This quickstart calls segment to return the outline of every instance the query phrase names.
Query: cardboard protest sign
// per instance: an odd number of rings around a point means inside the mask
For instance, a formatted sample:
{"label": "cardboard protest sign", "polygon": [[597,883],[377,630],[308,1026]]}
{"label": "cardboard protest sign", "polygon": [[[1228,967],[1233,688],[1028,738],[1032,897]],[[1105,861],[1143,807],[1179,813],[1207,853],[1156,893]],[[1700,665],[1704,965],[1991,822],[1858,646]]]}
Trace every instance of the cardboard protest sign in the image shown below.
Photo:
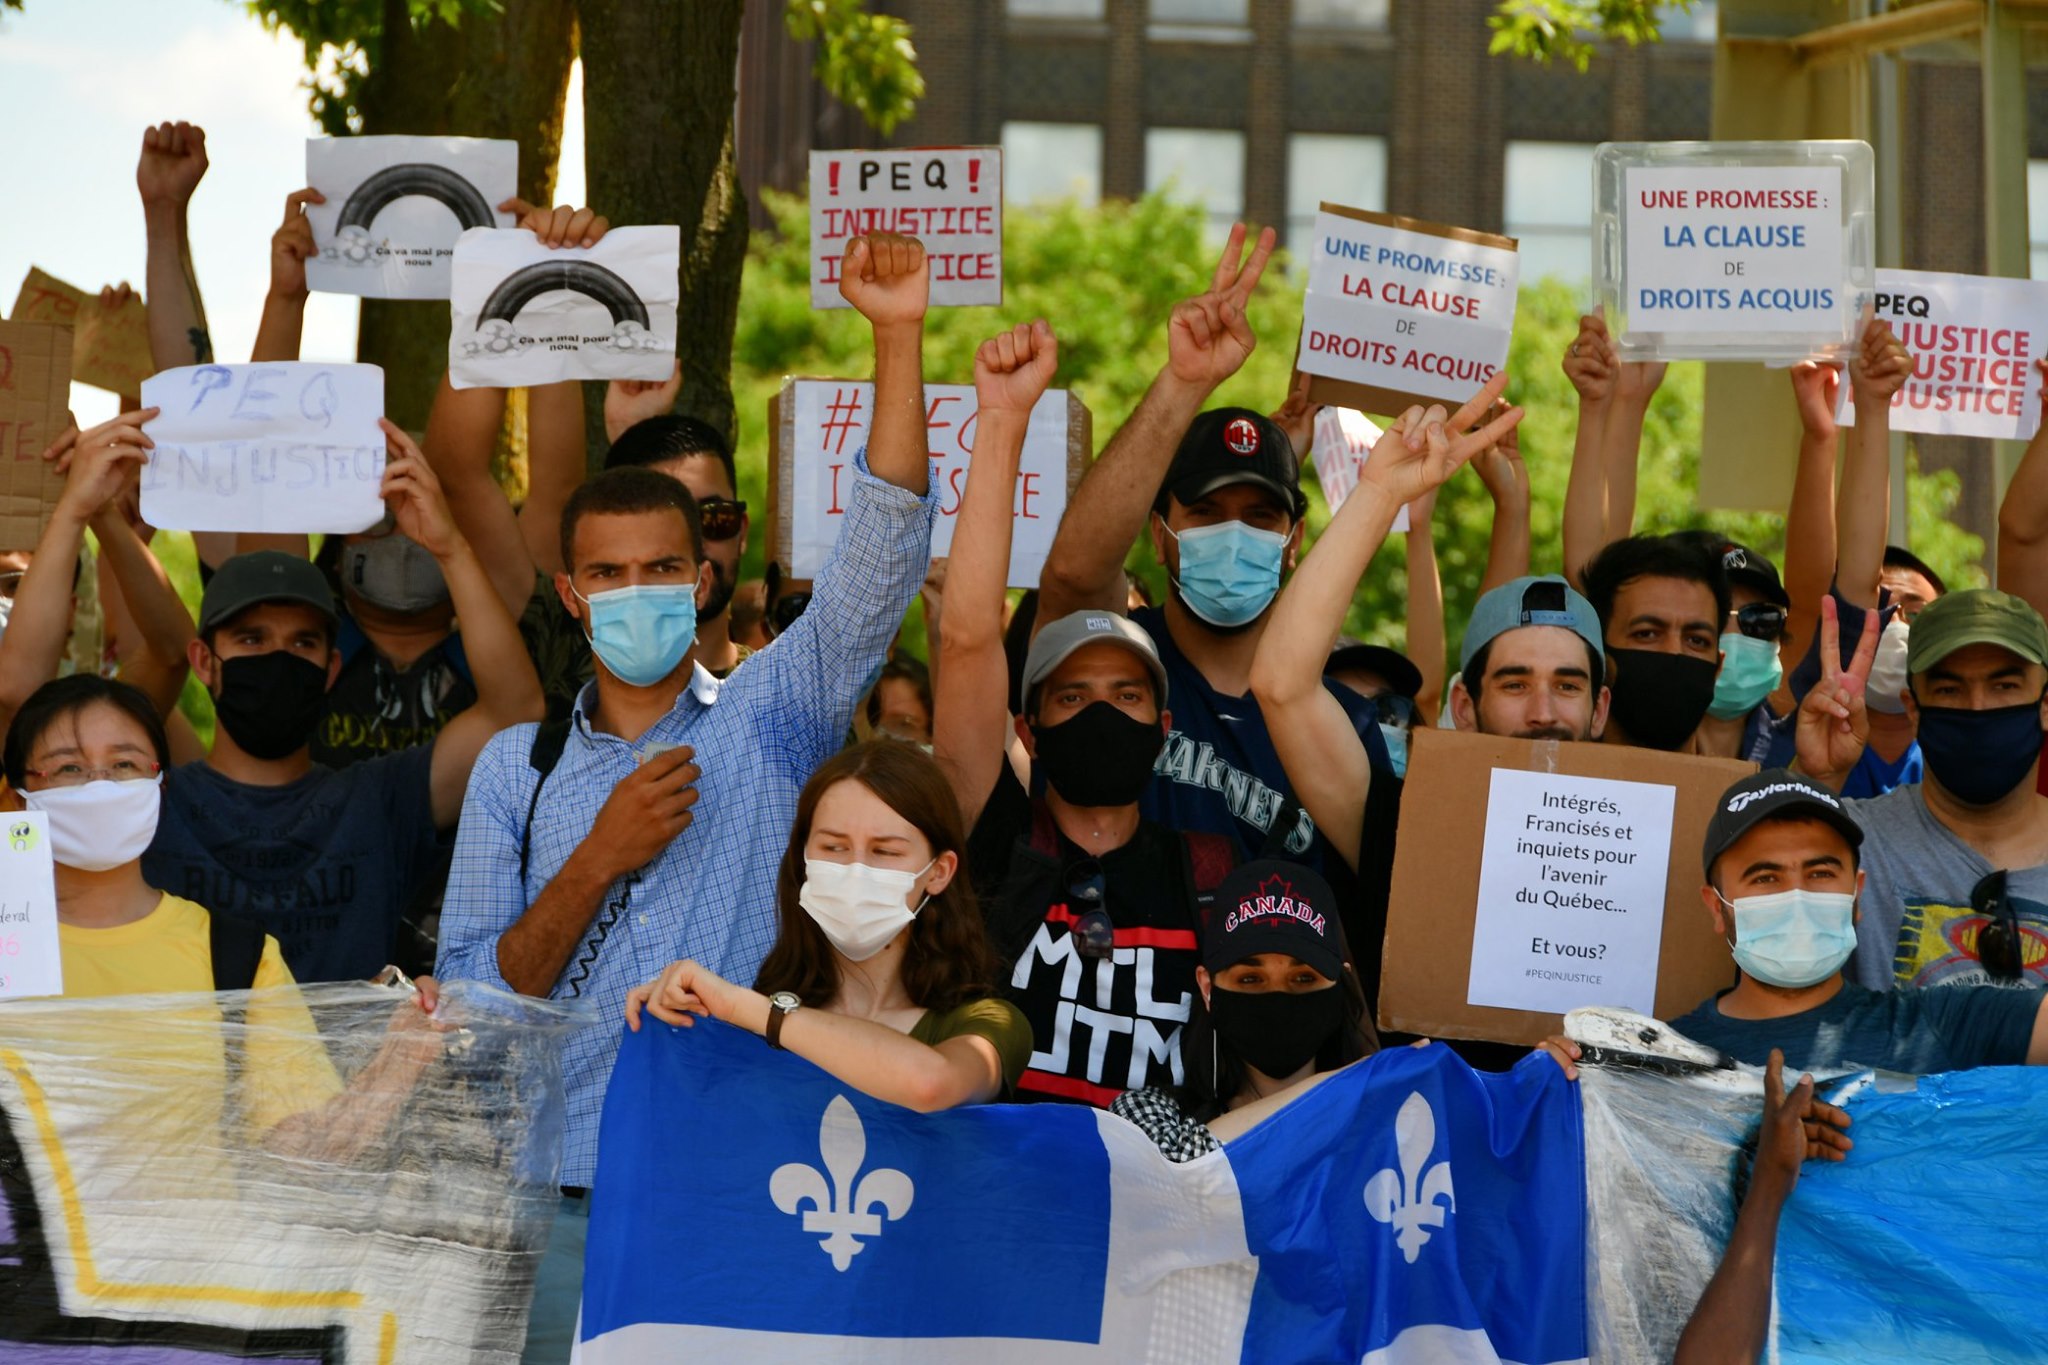
{"label": "cardboard protest sign", "polygon": [[1505,365],[1517,300],[1518,259],[1515,239],[1325,203],[1317,214],[1296,370],[1311,377],[1311,400],[1383,414],[1395,414],[1418,402],[1463,402]]}
{"label": "cardboard protest sign", "polygon": [[1002,301],[1002,148],[984,147],[811,152],[810,161],[811,300],[813,308],[848,308],[838,291],[839,261],[850,238],[884,230],[918,238],[926,248],[933,305],[999,305]]}
{"label": "cardboard protest sign", "polygon": [[[1888,323],[1914,359],[1913,375],[1891,401],[1890,428],[1895,431],[2030,441],[2040,424],[2039,380],[2032,364],[2047,350],[2048,331],[2036,331],[2048,323],[2048,282],[1905,270],[1878,270],[1875,317]],[[1854,425],[1857,417],[1850,383],[1843,382],[1839,391],[1838,424]]]}
{"label": "cardboard protest sign", "polygon": [[1603,144],[1595,153],[1595,285],[1623,359],[1798,359],[1815,352],[1837,353],[1853,341],[1856,319],[1873,286],[1873,159],[1868,145],[1858,142]]}
{"label": "cardboard protest sign", "polygon": [[23,811],[0,812],[0,1000],[62,994],[62,970],[54,877],[54,864],[45,812]]}
{"label": "cardboard protest sign", "polygon": [[345,533],[368,529],[386,513],[379,491],[386,459],[386,439],[377,422],[383,411],[383,373],[375,365],[292,362],[181,367],[160,373],[145,383],[141,400],[162,413],[142,428],[156,443],[141,473],[141,514],[152,526],[195,531]]}
{"label": "cardboard protest sign", "polygon": [[37,545],[65,481],[40,455],[68,423],[72,328],[43,324],[0,322],[0,550],[28,550]]}
{"label": "cardboard protest sign", "polygon": [[326,203],[306,206],[319,254],[307,261],[307,282],[311,290],[378,298],[441,299],[451,296],[453,252],[458,236],[470,228],[511,228],[516,219],[496,206],[517,194],[517,143],[511,140],[410,136],[361,136],[307,140],[307,184],[325,195]]}
{"label": "cardboard protest sign", "polygon": [[[1312,458],[1325,499],[1332,513],[1336,512],[1357,483],[1359,473],[1383,431],[1361,412],[1347,408],[1324,406],[1318,413],[1314,423]],[[1395,533],[1405,533],[1410,529],[1409,510],[1403,505],[1390,528]]]}
{"label": "cardboard protest sign", "polygon": [[518,387],[572,380],[664,380],[671,374],[676,353],[681,231],[671,225],[616,228],[593,247],[548,248],[526,229],[479,229],[464,233],[456,248],[450,346],[450,379],[453,387]]}
{"label": "cardboard protest sign", "polygon": [[1755,771],[1755,764],[1600,744],[1526,740],[1418,727],[1412,738],[1403,809],[1445,817],[1402,821],[1395,850],[1378,1019],[1383,1029],[1529,1045],[1561,1030],[1562,1014],[1580,1005],[1618,1005],[1673,1019],[1734,981],[1733,959],[1700,902],[1700,847],[1717,798],[1731,783]]}
{"label": "cardboard protest sign", "polygon": [[[772,475],[769,556],[780,561],[796,580],[811,579],[821,569],[838,535],[853,474],[854,457],[867,443],[873,408],[873,385],[856,380],[788,379],[770,405]],[[1015,516],[1008,582],[1012,587],[1035,587],[1070,493],[1084,472],[1092,451],[1091,414],[1078,397],[1066,390],[1050,390],[1035,405],[1028,424],[1015,495]],[[932,538],[933,558],[948,555],[970,461],[978,409],[972,385],[927,385],[925,391],[932,475],[939,488],[939,515]]]}
{"label": "cardboard protest sign", "polygon": [[74,381],[123,395],[136,395],[142,383],[155,369],[150,348],[146,307],[139,296],[131,296],[124,306],[102,307],[99,296],[64,282],[32,266],[17,295],[10,318],[14,322],[59,324],[73,328],[71,371]]}

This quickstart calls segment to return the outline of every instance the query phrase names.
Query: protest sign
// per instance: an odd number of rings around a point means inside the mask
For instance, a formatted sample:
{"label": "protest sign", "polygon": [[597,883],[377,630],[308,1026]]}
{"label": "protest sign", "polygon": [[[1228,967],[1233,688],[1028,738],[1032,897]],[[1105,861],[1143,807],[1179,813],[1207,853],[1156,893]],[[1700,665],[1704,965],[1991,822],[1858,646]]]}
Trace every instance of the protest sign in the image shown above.
{"label": "protest sign", "polygon": [[1396,845],[1379,1009],[1381,1028],[1529,1045],[1560,1031],[1562,1013],[1577,1006],[1616,1003],[1672,1019],[1733,982],[1732,958],[1700,902],[1699,848],[1716,800],[1729,784],[1756,770],[1750,763],[1588,743],[1525,740],[1420,727],[1413,735],[1403,806],[1456,816],[1402,824]]}
{"label": "protest sign", "polygon": [[680,257],[680,228],[671,225],[616,228],[592,247],[548,248],[526,229],[477,229],[462,234],[455,251],[449,377],[453,387],[518,387],[572,380],[667,379],[676,353]]}
{"label": "protest sign", "polygon": [[1841,354],[1854,338],[1856,319],[1874,287],[1874,177],[1871,149],[1859,141],[1771,143],[1605,143],[1595,151],[1595,288],[1623,359],[1800,359],[1813,353]]}
{"label": "protest sign", "polygon": [[[859,381],[791,378],[771,402],[770,419],[772,464],[769,557],[782,563],[795,579],[813,578],[837,540],[856,455],[867,443],[873,408],[873,385]],[[1092,449],[1091,415],[1085,405],[1068,390],[1050,390],[1035,405],[1028,424],[1015,495],[1013,539],[1008,580],[1012,587],[1035,587],[1070,492],[1085,471]],[[926,385],[925,394],[932,476],[939,488],[939,515],[931,538],[934,558],[948,555],[972,451],[978,408],[972,385]]]}
{"label": "protest sign", "polygon": [[[2039,377],[2032,365],[2048,348],[2048,282],[1905,270],[1878,270],[1874,317],[1887,322],[1914,359],[1913,375],[1891,400],[1890,430],[2030,441],[2040,424]],[[1843,382],[1839,391],[1838,424],[1855,425],[1856,415],[1851,384]]]}
{"label": "protest sign", "polygon": [[68,423],[70,364],[74,349],[71,328],[44,324],[0,322],[0,550],[33,550],[61,493],[64,480],[40,455]]}
{"label": "protest sign", "polygon": [[517,193],[517,143],[511,140],[413,136],[361,136],[307,140],[305,182],[325,196],[325,203],[306,206],[318,253],[305,264],[309,289],[378,298],[441,299],[451,296],[453,252],[458,236],[468,229],[513,226],[514,217],[496,207]]}
{"label": "protest sign", "polygon": [[142,402],[162,412],[142,428],[156,442],[141,473],[141,511],[146,522],[162,528],[202,531],[342,533],[365,530],[383,518],[385,507],[379,492],[386,459],[386,439],[377,422],[383,411],[383,372],[377,365],[293,363],[185,366],[154,375],[143,387]]}
{"label": "protest sign", "polygon": [[0,812],[0,882],[0,1000],[62,994],[63,988],[53,861],[46,814],[40,811]]}
{"label": "protest sign", "polygon": [[1518,258],[1515,239],[1325,203],[1317,215],[1296,368],[1311,377],[1310,400],[1395,415],[1416,402],[1463,402],[1505,365],[1517,299]]}
{"label": "protest sign", "polygon": [[1002,149],[987,147],[812,152],[810,156],[811,299],[813,308],[848,308],[838,289],[840,259],[850,238],[881,230],[916,237],[926,249],[933,306],[998,305],[1002,303]]}
{"label": "protest sign", "polygon": [[[1350,408],[1323,406],[1315,418],[1312,451],[1312,458],[1325,499],[1333,516],[1356,485],[1358,475],[1383,431],[1362,413]],[[1398,513],[1390,529],[1394,532],[1405,533],[1410,529],[1409,513],[1405,504]]]}
{"label": "protest sign", "polygon": [[103,307],[98,296],[66,283],[32,266],[17,296],[11,316],[12,322],[61,324],[73,328],[72,377],[77,382],[128,396],[137,395],[142,381],[154,372],[145,306],[140,296],[131,296],[124,306]]}

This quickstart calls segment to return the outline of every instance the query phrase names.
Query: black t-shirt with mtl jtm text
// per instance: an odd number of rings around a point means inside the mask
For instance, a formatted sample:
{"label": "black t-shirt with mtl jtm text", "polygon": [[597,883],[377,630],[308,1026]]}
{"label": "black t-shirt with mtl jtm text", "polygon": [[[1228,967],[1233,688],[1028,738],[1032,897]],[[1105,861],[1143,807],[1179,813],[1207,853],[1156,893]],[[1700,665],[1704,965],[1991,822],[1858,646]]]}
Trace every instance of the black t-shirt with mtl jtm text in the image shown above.
{"label": "black t-shirt with mtl jtm text", "polygon": [[[1180,835],[1146,820],[1130,843],[1096,858],[1104,876],[1106,906],[1116,930],[1112,956],[1093,960],[1082,956],[1069,928],[1086,907],[1072,906],[1073,868],[1089,855],[1059,835],[1057,866],[1034,877],[1018,860],[1029,859],[1034,804],[1007,765],[970,836],[967,861],[986,912],[997,922],[1008,907],[1032,920],[1028,941],[996,944],[1003,961],[1005,992],[1032,1026],[1034,1052],[1016,1088],[1018,1100],[1068,1100],[1105,1107],[1126,1089],[1177,1084],[1183,1079],[1179,1047],[1195,989],[1194,972],[1198,959],[1195,918]],[[1022,880],[1030,883],[1037,905],[1004,907]]]}

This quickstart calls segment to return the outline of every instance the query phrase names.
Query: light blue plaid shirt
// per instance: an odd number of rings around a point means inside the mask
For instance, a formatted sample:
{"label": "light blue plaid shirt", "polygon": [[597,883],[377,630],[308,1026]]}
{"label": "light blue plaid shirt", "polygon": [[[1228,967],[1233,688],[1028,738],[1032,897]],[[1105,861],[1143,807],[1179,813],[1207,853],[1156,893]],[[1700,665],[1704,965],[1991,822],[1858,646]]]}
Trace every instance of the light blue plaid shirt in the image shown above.
{"label": "light blue plaid shirt", "polygon": [[437,976],[507,986],[498,970],[497,944],[581,844],[616,784],[634,770],[647,743],[693,745],[701,774],[692,823],[651,864],[613,884],[549,996],[587,1000],[598,1014],[565,1045],[567,1128],[561,1183],[588,1187],[595,1173],[601,1105],[623,1027],[623,997],[676,959],[693,957],[729,979],[750,984],[777,934],[776,880],[802,786],[815,769],[842,746],[862,690],[879,667],[927,568],[937,489],[921,499],[870,474],[862,451],[835,549],[814,583],[811,604],[790,628],[721,683],[700,666],[669,712],[634,744],[591,728],[586,717],[595,695],[587,687],[574,710],[571,734],[534,810],[527,877],[519,877],[522,832],[537,776],[528,760],[536,726],[528,723],[500,732],[482,751],[468,784],[442,915]]}

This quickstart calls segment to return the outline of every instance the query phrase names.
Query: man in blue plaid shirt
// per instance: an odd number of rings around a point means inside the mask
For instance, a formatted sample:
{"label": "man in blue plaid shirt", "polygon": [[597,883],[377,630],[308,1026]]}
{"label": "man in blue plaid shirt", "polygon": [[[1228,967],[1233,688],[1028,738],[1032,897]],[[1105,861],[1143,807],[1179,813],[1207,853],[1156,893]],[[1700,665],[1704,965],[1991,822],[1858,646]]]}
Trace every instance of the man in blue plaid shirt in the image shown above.
{"label": "man in blue plaid shirt", "polygon": [[933,515],[920,355],[929,279],[920,243],[887,233],[851,241],[843,263],[841,293],[870,321],[876,342],[875,410],[867,449],[855,458],[840,535],[801,618],[722,683],[696,662],[694,614],[710,592],[695,504],[678,482],[647,469],[610,470],[581,487],[564,510],[560,597],[591,639],[599,668],[577,701],[558,761],[545,778],[535,765],[535,725],[501,732],[480,755],[466,796],[441,922],[440,977],[483,981],[532,996],[589,1001],[596,1016],[564,1049],[568,1125],[561,1179],[566,1197],[539,1274],[526,1360],[567,1360],[580,1288],[583,1239],[605,1086],[616,1054],[626,991],[689,957],[736,981],[751,980],[777,933],[776,880],[800,789],[815,768],[842,745],[864,683],[878,668],[927,570]]}

